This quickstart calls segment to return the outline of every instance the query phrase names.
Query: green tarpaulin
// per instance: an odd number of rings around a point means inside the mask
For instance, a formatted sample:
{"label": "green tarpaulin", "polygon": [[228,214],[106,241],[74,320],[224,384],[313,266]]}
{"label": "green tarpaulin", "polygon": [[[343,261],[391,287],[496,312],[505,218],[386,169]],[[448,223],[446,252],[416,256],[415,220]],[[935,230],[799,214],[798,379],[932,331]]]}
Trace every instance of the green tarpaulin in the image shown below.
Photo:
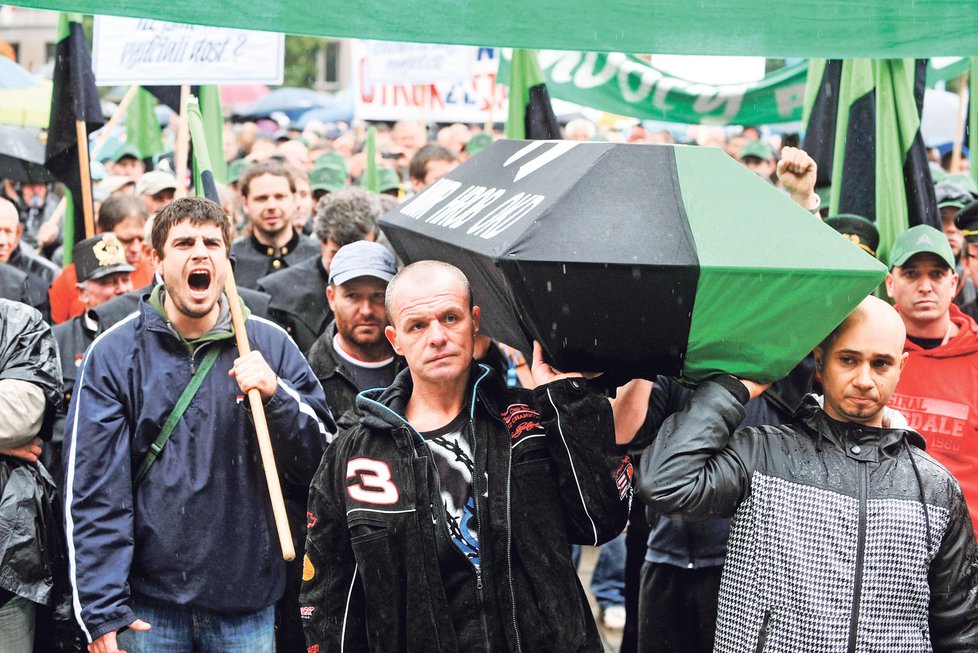
{"label": "green tarpaulin", "polygon": [[18,6],[301,34],[418,42],[549,49],[676,54],[820,57],[836,58],[961,56],[978,53],[978,3],[973,0],[798,0],[777,3],[769,0],[700,0],[692,3],[673,0],[621,0],[599,3],[588,0],[472,0],[462,3],[451,0],[408,0],[392,4],[385,0],[329,0],[317,4],[302,0],[239,0],[233,4],[192,0],[18,0]]}

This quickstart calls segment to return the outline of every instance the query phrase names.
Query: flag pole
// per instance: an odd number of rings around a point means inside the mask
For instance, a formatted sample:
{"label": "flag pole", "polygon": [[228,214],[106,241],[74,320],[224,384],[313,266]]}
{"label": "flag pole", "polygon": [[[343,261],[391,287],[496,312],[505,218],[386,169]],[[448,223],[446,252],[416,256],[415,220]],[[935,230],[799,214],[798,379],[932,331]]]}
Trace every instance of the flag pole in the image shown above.
{"label": "flag pole", "polygon": [[175,172],[177,180],[177,188],[175,192],[175,198],[185,197],[187,193],[187,188],[185,183],[188,169],[187,162],[189,150],[189,131],[187,111],[187,102],[190,90],[189,84],[181,86],[180,101],[179,125],[174,152],[175,164]]}
{"label": "flag pole", "polygon": [[95,234],[94,209],[92,199],[92,193],[87,128],[84,120],[75,120],[78,145],[78,153],[84,220],[85,238],[92,238]]}
{"label": "flag pole", "polygon": [[[295,559],[295,551],[286,511],[263,405],[259,390],[255,388],[248,392],[248,397],[270,498],[275,522],[284,560],[289,561]],[[245,324],[236,288],[233,271],[229,269],[225,284],[225,292],[229,305],[235,338],[240,355],[245,357],[251,350],[245,328]]]}
{"label": "flag pole", "polygon": [[965,115],[967,107],[966,96],[968,73],[964,72],[958,79],[958,96],[959,104],[956,119],[951,161],[949,170],[953,173],[960,173],[963,135],[965,120]]}
{"label": "flag pole", "polygon": [[100,134],[96,139],[90,157],[97,160],[109,136],[125,115],[129,105],[132,101],[139,87],[134,85],[129,87],[126,93],[120,102],[115,112],[109,120],[103,127]]}

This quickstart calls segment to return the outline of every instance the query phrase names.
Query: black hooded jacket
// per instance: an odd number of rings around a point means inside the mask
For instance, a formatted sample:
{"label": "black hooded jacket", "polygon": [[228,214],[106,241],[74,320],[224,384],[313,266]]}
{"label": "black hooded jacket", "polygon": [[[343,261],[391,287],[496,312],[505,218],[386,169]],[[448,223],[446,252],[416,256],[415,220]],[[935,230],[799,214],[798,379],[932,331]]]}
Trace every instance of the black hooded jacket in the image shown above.
{"label": "black hooded jacket", "polygon": [[608,401],[581,379],[561,380],[530,391],[504,389],[485,366],[473,366],[466,410],[473,436],[475,465],[487,471],[488,489],[483,491],[477,472],[473,489],[480,526],[480,567],[472,566],[449,539],[435,461],[427,445],[402,415],[412,390],[410,369],[402,370],[389,389],[361,392],[356,403],[364,415],[359,425],[337,438],[328,450],[312,483],[303,589],[300,601],[309,650],[395,652],[599,652],[603,650],[592,616],[570,558],[570,543],[597,545],[614,538],[624,527],[630,501],[631,464],[615,454],[613,419]]}

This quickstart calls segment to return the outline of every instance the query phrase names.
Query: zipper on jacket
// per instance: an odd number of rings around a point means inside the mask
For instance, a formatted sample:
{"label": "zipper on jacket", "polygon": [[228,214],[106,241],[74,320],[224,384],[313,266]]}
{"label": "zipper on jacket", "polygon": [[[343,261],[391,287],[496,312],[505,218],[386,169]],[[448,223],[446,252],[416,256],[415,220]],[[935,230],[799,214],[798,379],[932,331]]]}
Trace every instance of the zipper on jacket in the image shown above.
{"label": "zipper on jacket", "polygon": [[513,627],[515,635],[516,647],[517,653],[521,653],[522,650],[520,633],[517,621],[517,614],[511,556],[512,544],[511,499],[512,461],[513,456],[512,451],[512,446],[509,446],[509,452],[506,485],[506,513],[505,517],[506,537],[506,562],[511,603]]}
{"label": "zipper on jacket", "polygon": [[859,503],[858,514],[857,541],[854,581],[854,585],[850,623],[850,628],[848,648],[849,653],[855,653],[857,642],[859,614],[865,554],[865,545],[867,525],[868,466],[866,462],[858,461],[858,499]]}
{"label": "zipper on jacket", "polygon": [[[476,576],[477,591],[479,602],[480,621],[482,629],[483,639],[486,653],[491,651],[488,632],[488,626],[486,620],[486,603],[484,595],[484,586],[482,577],[481,560],[486,543],[483,539],[484,525],[483,520],[484,516],[480,508],[480,492],[477,482],[483,475],[479,468],[478,459],[477,439],[474,421],[474,407],[470,416],[469,425],[473,459],[473,463],[475,467],[472,477],[472,490],[478,527],[480,558],[480,565],[474,565]],[[488,466],[488,459],[485,464]],[[473,404],[475,400],[473,396]]]}
{"label": "zipper on jacket", "polygon": [[766,645],[766,642],[770,627],[771,611],[770,609],[765,611],[764,616],[760,630],[758,634],[757,646],[755,650],[757,653],[761,653],[764,649]]}

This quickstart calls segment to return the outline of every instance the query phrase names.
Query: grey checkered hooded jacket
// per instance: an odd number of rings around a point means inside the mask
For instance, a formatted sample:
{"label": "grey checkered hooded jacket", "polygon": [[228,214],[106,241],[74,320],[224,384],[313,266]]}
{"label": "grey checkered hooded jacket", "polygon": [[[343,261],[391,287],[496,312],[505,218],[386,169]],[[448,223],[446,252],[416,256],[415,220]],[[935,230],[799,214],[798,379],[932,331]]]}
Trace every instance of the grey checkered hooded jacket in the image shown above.
{"label": "grey checkered hooded jacket", "polygon": [[736,428],[743,418],[747,389],[730,376],[703,382],[684,411],[670,417],[643,458],[638,493],[656,511],[692,519],[733,516],[728,555],[721,582],[715,653],[766,651],[783,653],[978,651],[978,546],[960,488],[950,474],[923,451],[924,440],[912,430],[875,428],[833,421],[809,398],[791,423],[780,427]]}

